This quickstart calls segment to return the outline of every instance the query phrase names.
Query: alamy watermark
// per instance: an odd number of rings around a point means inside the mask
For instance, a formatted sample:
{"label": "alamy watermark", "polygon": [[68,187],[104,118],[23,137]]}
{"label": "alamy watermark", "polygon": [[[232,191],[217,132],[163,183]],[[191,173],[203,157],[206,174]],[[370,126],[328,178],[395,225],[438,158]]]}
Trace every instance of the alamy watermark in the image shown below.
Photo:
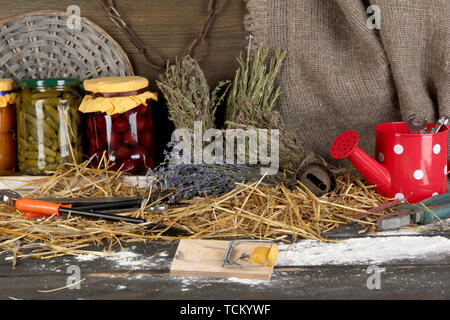
{"label": "alamy watermark", "polygon": [[377,29],[381,29],[381,10],[379,6],[375,5],[370,5],[367,9],[367,13],[371,15],[370,16],[367,20],[367,26],[370,30]]}
{"label": "alamy watermark", "polygon": [[81,270],[79,266],[75,265],[70,265],[67,269],[67,273],[71,275],[67,278],[66,283],[67,289],[81,289]]}
{"label": "alamy watermark", "polygon": [[67,8],[66,12],[69,16],[66,22],[66,25],[68,29],[73,30],[80,30],[81,28],[81,10],[79,6],[75,5],[71,5]]}
{"label": "alamy watermark", "polygon": [[174,147],[171,154],[172,159],[175,163],[192,164],[238,164],[261,165],[261,174],[274,175],[278,172],[279,166],[279,129],[231,129],[221,130],[212,128],[203,132],[201,121],[195,121],[193,131],[183,128],[176,129],[172,134],[172,143]]}
{"label": "alamy watermark", "polygon": [[371,290],[375,290],[373,289],[380,290],[381,288],[381,273],[385,271],[385,269],[378,267],[380,266],[375,265],[371,265],[367,268],[366,273],[371,275],[367,278],[366,284],[368,289]]}

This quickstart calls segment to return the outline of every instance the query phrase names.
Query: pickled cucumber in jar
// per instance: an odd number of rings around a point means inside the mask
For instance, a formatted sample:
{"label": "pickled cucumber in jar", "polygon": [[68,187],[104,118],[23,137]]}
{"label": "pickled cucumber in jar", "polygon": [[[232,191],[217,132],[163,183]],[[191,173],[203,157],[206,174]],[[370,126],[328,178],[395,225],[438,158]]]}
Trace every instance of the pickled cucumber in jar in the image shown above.
{"label": "pickled cucumber in jar", "polygon": [[81,101],[81,96],[79,92],[79,81],[75,79],[34,79],[17,82],[20,87],[20,95],[17,108],[18,164],[20,173],[33,175],[48,174],[55,170],[63,163],[80,163],[82,159],[82,146],[80,125],[81,120],[78,108]]}

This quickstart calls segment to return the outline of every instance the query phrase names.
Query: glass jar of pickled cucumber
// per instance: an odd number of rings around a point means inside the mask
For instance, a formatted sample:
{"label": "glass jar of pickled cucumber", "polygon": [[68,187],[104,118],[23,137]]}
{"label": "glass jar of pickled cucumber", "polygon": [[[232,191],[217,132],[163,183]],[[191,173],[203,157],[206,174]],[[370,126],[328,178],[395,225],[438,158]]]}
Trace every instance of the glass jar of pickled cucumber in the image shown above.
{"label": "glass jar of pickled cucumber", "polygon": [[12,79],[0,79],[0,175],[9,175],[15,172],[17,159],[16,144],[16,137],[15,126],[16,120],[15,116],[16,108],[16,102],[17,94],[13,91],[14,87],[14,83]]}
{"label": "glass jar of pickled cucumber", "polygon": [[18,163],[20,173],[35,175],[48,174],[54,171],[63,163],[78,163],[82,161],[82,146],[81,119],[78,109],[82,98],[79,92],[79,80],[67,78],[63,79],[36,79],[19,81],[20,91],[20,97],[17,104]]}
{"label": "glass jar of pickled cucumber", "polygon": [[157,100],[157,93],[150,92],[148,86],[148,79],[141,77],[135,76],[131,77],[110,77],[83,81],[86,94],[79,109],[82,112],[87,114],[86,121],[86,132],[88,148],[88,154],[94,167],[98,166],[104,154],[107,158],[110,170],[121,171],[132,174],[145,173],[154,167],[154,157],[153,126],[151,100]]}

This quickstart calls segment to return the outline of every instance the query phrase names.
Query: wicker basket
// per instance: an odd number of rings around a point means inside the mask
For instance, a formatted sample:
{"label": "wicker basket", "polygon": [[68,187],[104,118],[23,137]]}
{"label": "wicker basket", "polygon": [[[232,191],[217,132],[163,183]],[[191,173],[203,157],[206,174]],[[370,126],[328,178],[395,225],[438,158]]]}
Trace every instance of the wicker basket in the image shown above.
{"label": "wicker basket", "polygon": [[38,11],[13,17],[0,21],[0,77],[9,77],[17,79],[71,77],[83,80],[97,77],[134,75],[131,64],[126,54],[116,41],[111,38],[107,33],[98,26],[85,18],[81,18],[81,29],[75,30],[67,27],[68,13],[56,11]]}

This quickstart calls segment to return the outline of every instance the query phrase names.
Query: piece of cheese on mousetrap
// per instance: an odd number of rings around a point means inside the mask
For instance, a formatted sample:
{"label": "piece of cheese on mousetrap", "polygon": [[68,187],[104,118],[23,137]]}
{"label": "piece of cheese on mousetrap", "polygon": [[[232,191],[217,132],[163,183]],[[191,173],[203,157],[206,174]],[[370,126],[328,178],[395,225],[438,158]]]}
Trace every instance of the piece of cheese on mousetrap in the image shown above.
{"label": "piece of cheese on mousetrap", "polygon": [[[216,240],[181,239],[179,243],[176,254],[173,259],[170,271],[170,275],[183,276],[226,278],[238,278],[247,279],[270,280],[273,270],[273,266],[256,267],[247,268],[223,267],[223,261],[230,241]],[[233,253],[233,261],[245,254],[250,255],[256,247],[261,246],[259,242],[243,242],[234,248]],[[244,265],[258,265],[249,258],[238,262]]]}

